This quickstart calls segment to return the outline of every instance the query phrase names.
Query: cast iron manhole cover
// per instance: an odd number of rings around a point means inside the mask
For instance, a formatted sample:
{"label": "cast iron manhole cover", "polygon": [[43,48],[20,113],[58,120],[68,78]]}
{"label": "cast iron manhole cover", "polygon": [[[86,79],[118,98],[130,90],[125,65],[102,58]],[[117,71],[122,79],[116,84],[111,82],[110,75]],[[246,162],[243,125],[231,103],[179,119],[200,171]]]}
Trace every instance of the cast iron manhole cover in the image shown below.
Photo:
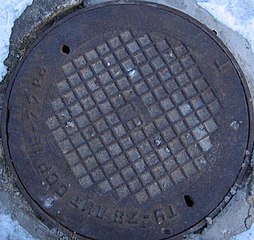
{"label": "cast iron manhole cover", "polygon": [[242,79],[235,62],[226,48],[206,29],[194,20],[174,10],[151,4],[122,4],[116,5],[105,5],[91,9],[77,11],[53,26],[35,43],[17,69],[9,86],[4,119],[4,137],[6,154],[17,175],[23,192],[40,215],[51,223],[56,223],[84,237],[95,239],[156,239],[171,238],[184,232],[197,224],[204,225],[203,219],[218,212],[221,203],[241,171],[246,149],[251,141],[250,132],[250,116]]}

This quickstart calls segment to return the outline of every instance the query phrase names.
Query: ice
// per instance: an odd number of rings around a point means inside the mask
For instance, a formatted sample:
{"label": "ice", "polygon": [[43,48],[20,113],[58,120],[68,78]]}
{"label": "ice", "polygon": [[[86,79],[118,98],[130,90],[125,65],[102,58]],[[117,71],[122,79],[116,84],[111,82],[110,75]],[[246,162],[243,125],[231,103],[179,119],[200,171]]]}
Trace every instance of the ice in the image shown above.
{"label": "ice", "polygon": [[237,236],[234,237],[230,240],[254,240],[254,223],[251,228],[249,228],[251,229],[242,233]]}
{"label": "ice", "polygon": [[16,220],[13,220],[9,214],[4,213],[3,209],[1,209],[0,212],[0,239],[3,240],[33,240],[34,238],[25,230],[24,230]]}
{"label": "ice", "polygon": [[252,51],[254,51],[254,0],[197,0],[197,3],[209,12],[219,21],[233,30],[237,32],[246,38],[249,42],[252,48]]}
{"label": "ice", "polygon": [[6,75],[7,71],[6,67],[3,62],[8,55],[9,49],[9,39],[11,34],[11,30],[14,24],[15,19],[18,18],[27,6],[32,3],[32,0],[2,0],[0,4],[0,81],[2,81],[3,77]]}

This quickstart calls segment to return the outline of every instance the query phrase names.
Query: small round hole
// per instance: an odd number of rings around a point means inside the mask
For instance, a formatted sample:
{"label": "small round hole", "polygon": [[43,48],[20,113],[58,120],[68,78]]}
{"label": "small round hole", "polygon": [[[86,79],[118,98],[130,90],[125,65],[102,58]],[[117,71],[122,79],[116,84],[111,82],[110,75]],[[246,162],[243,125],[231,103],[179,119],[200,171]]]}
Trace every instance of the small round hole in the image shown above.
{"label": "small round hole", "polygon": [[215,30],[213,30],[213,32],[216,36],[217,35],[217,31]]}
{"label": "small round hole", "polygon": [[65,54],[69,54],[70,53],[70,49],[69,46],[65,45],[63,45],[62,50],[63,53]]}
{"label": "small round hole", "polygon": [[194,206],[194,202],[191,196],[187,195],[184,196],[184,197],[186,205],[189,207],[193,207]]}
{"label": "small round hole", "polygon": [[172,233],[170,229],[168,229],[162,228],[161,231],[162,233],[168,235]]}

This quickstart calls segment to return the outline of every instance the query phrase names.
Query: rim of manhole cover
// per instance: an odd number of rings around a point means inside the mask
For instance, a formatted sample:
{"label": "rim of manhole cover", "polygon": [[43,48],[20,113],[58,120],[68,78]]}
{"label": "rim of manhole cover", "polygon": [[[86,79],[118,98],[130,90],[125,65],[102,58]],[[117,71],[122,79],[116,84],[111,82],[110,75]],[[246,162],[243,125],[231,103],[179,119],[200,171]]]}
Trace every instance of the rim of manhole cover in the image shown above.
{"label": "rim of manhole cover", "polygon": [[224,205],[223,200],[242,172],[246,149],[251,149],[252,141],[251,126],[252,108],[244,77],[232,55],[211,31],[190,17],[170,8],[154,4],[105,4],[93,8],[80,10],[66,17],[48,29],[27,53],[13,75],[8,88],[3,121],[4,148],[9,163],[17,177],[20,188],[39,215],[50,223],[76,233],[81,236],[96,239],[153,239],[178,238],[205,225],[204,217],[216,215]]}

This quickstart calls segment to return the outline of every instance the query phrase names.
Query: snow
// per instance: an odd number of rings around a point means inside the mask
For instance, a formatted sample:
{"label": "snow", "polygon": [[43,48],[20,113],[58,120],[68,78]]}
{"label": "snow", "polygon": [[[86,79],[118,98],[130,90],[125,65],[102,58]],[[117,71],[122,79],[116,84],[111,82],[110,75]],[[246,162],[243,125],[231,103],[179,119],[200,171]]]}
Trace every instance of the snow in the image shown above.
{"label": "snow", "polygon": [[3,208],[0,212],[0,239],[3,240],[18,240],[16,239],[23,240],[33,240],[33,238],[28,232],[24,230],[16,220],[12,220],[11,216],[8,214],[4,213]]}
{"label": "snow", "polygon": [[[213,15],[216,19],[242,35],[248,40],[251,45],[253,52],[254,50],[254,0],[197,0],[197,3]],[[7,57],[9,49],[9,40],[11,33],[11,28],[13,27],[15,19],[19,17],[26,7],[32,3],[32,0],[2,0],[0,6],[0,82],[7,72],[6,67],[3,62],[6,57]],[[33,239],[19,224],[16,220],[12,220],[11,216],[0,209],[0,239],[5,240],[5,239],[14,240],[18,239],[21,240],[31,240]],[[254,240],[254,223],[251,229],[231,239],[233,240]]]}
{"label": "snow", "polygon": [[9,46],[9,39],[11,34],[11,30],[14,24],[15,19],[17,19],[25,9],[28,5],[32,3],[32,0],[1,0],[0,5],[0,82],[6,74],[7,72],[6,67],[3,62],[6,57],[8,56]]}
{"label": "snow", "polygon": [[209,12],[219,21],[230,28],[237,32],[246,38],[249,42],[254,53],[254,0],[197,0],[198,4]]}
{"label": "snow", "polygon": [[241,234],[237,236],[232,238],[231,240],[254,240],[254,224],[253,224],[250,230],[247,231],[242,233],[243,234]]}

